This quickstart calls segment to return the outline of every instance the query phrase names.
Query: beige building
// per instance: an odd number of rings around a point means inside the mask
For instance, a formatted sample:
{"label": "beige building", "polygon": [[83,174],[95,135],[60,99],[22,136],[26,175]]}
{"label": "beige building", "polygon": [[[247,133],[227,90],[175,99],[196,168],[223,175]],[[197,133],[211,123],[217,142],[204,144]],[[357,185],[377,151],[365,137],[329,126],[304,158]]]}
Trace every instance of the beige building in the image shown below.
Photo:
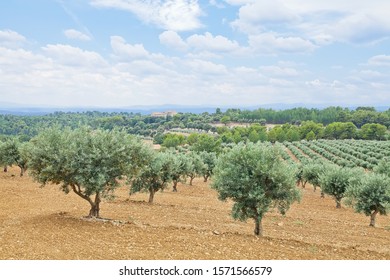
{"label": "beige building", "polygon": [[150,115],[153,117],[162,117],[173,116],[177,114],[177,112],[175,111],[166,111],[164,112],[154,112]]}

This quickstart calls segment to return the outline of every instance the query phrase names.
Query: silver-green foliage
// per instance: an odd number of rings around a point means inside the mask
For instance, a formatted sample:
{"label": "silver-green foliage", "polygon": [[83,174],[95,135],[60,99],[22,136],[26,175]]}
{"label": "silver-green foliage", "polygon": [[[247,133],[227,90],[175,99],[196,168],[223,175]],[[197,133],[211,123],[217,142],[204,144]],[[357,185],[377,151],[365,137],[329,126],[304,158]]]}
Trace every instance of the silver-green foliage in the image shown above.
{"label": "silver-green foliage", "polygon": [[188,184],[192,185],[193,179],[198,176],[201,176],[205,166],[199,153],[194,151],[189,151],[191,152],[186,153],[187,160],[188,160],[189,167],[187,170],[187,175],[190,179],[190,183]]}
{"label": "silver-green foliage", "polygon": [[321,189],[324,193],[334,197],[336,204],[336,208],[341,208],[341,201],[343,198],[347,189],[353,181],[359,179],[360,175],[364,173],[364,170],[356,168],[354,169],[343,167],[337,165],[331,164],[333,165],[327,165],[323,172],[319,176],[319,182]]}
{"label": "silver-green foliage", "polygon": [[111,131],[95,130],[83,127],[74,130],[53,128],[46,130],[31,140],[32,145],[29,165],[31,174],[35,180],[45,185],[49,183],[60,184],[65,194],[72,190],[79,196],[89,202],[91,207],[89,216],[99,217],[101,197],[112,195],[114,190],[119,186],[119,180],[125,177],[129,178],[133,176],[139,168],[147,163],[151,148],[147,147],[139,140],[122,131],[115,130]]}
{"label": "silver-green foliage", "polygon": [[388,158],[383,158],[374,169],[374,172],[385,175],[389,177],[390,177],[390,159]]}
{"label": "silver-green foliage", "polygon": [[326,168],[324,164],[320,163],[316,163],[310,162],[303,166],[302,174],[302,178],[304,182],[308,182],[313,185],[314,189],[315,192],[316,188],[320,186],[320,175],[324,173],[325,168]]}
{"label": "silver-green foliage", "polygon": [[21,170],[20,175],[23,176],[24,172],[27,168],[27,164],[29,155],[29,143],[25,142],[21,143],[15,138],[11,138],[0,144],[0,164],[7,166],[17,165]]}
{"label": "silver-green foliage", "polygon": [[300,199],[300,194],[295,185],[295,171],[292,166],[285,163],[280,158],[278,149],[269,145],[248,143],[249,144],[238,144],[229,151],[219,156],[214,172],[214,176],[212,187],[218,191],[219,199],[224,201],[231,198],[234,202],[232,210],[232,215],[234,219],[238,219],[244,221],[250,218],[255,219],[255,235],[262,235],[262,227],[261,222],[263,217],[270,209],[275,207],[284,215],[292,203]]}
{"label": "silver-green foliage", "polygon": [[357,213],[363,213],[367,216],[370,216],[370,226],[375,226],[376,216],[379,212],[380,215],[387,215],[390,210],[390,178],[382,174],[372,173],[368,173],[363,176],[361,180],[357,180],[347,189],[346,194],[347,200],[347,204],[351,205]]}
{"label": "silver-green foliage", "polygon": [[178,152],[174,150],[169,150],[165,152],[171,157],[171,178],[173,182],[173,191],[177,193],[177,186],[178,182],[185,182],[185,177],[191,167],[190,162],[188,158],[184,152]]}
{"label": "silver-green foliage", "polygon": [[199,154],[203,162],[203,167],[202,165],[201,173],[204,179],[204,182],[207,182],[208,178],[212,176],[215,165],[217,160],[217,156],[215,152],[210,152],[204,151]]}
{"label": "silver-green foliage", "polygon": [[131,181],[131,188],[130,193],[143,192],[149,192],[149,203],[153,203],[155,193],[166,188],[168,183],[172,181],[172,169],[175,155],[171,153],[161,152],[154,152],[154,153],[148,164],[143,167],[140,171],[138,175]]}

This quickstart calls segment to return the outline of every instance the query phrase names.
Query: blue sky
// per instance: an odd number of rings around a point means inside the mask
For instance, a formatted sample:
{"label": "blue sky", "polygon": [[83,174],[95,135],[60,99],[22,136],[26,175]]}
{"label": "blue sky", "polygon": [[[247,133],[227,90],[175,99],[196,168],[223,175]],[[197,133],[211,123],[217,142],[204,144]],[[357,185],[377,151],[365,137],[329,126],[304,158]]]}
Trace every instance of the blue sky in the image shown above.
{"label": "blue sky", "polygon": [[300,0],[142,0],[14,0],[0,2],[0,104],[14,103],[28,105],[120,107],[171,104],[189,105],[242,106],[281,103],[291,104],[298,103],[336,105],[390,105],[390,1],[380,0],[318,0],[314,1]]}

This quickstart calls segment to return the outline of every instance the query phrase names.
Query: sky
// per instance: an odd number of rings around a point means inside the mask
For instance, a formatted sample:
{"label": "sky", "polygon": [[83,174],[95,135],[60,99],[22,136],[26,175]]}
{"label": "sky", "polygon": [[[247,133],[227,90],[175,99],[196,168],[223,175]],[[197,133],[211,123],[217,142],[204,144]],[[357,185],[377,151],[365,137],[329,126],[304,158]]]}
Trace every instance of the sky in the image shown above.
{"label": "sky", "polygon": [[166,104],[238,107],[281,103],[285,104],[352,105],[390,106],[390,0],[318,0],[314,1],[300,0],[70,0],[14,0],[0,2],[0,104],[14,105],[75,107],[128,107],[142,105],[161,105]]}

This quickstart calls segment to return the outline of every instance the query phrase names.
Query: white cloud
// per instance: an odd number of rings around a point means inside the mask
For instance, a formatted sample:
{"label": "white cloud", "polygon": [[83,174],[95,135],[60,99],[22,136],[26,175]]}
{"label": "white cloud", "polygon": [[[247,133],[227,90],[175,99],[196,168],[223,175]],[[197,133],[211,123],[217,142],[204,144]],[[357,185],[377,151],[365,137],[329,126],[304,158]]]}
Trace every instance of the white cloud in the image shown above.
{"label": "white cloud", "polygon": [[72,29],[68,29],[64,31],[64,35],[69,39],[71,39],[83,41],[90,41],[91,39],[91,37],[79,31]]}
{"label": "white cloud", "polygon": [[18,47],[23,43],[27,41],[25,37],[22,35],[14,31],[6,29],[7,30],[0,30],[0,46],[11,47]]}
{"label": "white cloud", "polygon": [[223,75],[228,73],[228,71],[225,65],[220,64],[216,64],[209,61],[195,59],[188,62],[187,65],[189,65],[190,69],[203,75],[210,75],[208,74],[215,75]]}
{"label": "white cloud", "polygon": [[239,45],[236,41],[232,41],[228,39],[225,37],[219,35],[215,36],[208,32],[207,32],[203,35],[201,35],[195,34],[187,38],[187,42],[190,47],[196,50],[202,50],[222,52],[231,52],[238,49]]}
{"label": "white cloud", "polygon": [[252,49],[256,52],[260,52],[266,54],[287,53],[302,53],[311,52],[316,49],[316,45],[309,41],[298,37],[287,37],[279,36],[274,33],[264,33],[262,34],[249,36],[249,44]]}
{"label": "white cloud", "polygon": [[254,0],[225,0],[223,1],[231,5],[243,5],[249,3],[254,2]]}
{"label": "white cloud", "polygon": [[260,69],[263,73],[269,76],[275,76],[290,77],[294,77],[299,75],[298,71],[296,69],[288,67],[282,67],[275,65],[272,65],[268,66],[261,66]]}
{"label": "white cloud", "polygon": [[251,2],[243,6],[239,10],[239,19],[247,21],[253,23],[267,23],[288,22],[296,20],[299,18],[296,13],[288,8],[283,2],[276,0],[271,1],[265,0],[256,0],[258,1]]}
{"label": "white cloud", "polygon": [[279,30],[284,30],[286,35],[294,37],[298,36],[322,45],[337,42],[345,42],[357,44],[363,44],[374,43],[385,39],[390,38],[390,18],[387,11],[390,11],[390,2],[386,2],[382,0],[364,1],[366,0],[348,1],[328,0],[306,1],[308,0],[270,1],[265,0],[251,1],[225,0],[228,4],[241,6],[239,12],[237,19],[231,22],[232,26],[245,33],[251,35]]}
{"label": "white cloud", "polygon": [[379,55],[372,57],[368,60],[368,64],[370,65],[377,66],[390,66],[390,55]]}
{"label": "white cloud", "polygon": [[64,65],[71,66],[92,67],[101,66],[106,64],[105,60],[99,54],[95,52],[83,50],[79,48],[68,45],[57,44],[55,45],[50,44],[48,45],[42,48],[42,49],[48,57],[52,59],[57,63]]}
{"label": "white cloud", "polygon": [[219,9],[225,8],[225,7],[222,2],[218,2],[217,0],[209,0],[209,4],[218,8],[221,8]]}
{"label": "white cloud", "polygon": [[316,80],[309,81],[308,80],[305,84],[309,86],[316,87],[324,87],[325,85],[326,84],[318,79],[314,79]]}
{"label": "white cloud", "polygon": [[374,43],[385,38],[390,38],[390,22],[387,23],[377,16],[363,13],[355,14],[343,18],[339,21],[333,24],[330,24],[328,28],[324,30],[327,32],[337,40],[339,41],[350,42],[358,44]]}
{"label": "white cloud", "polygon": [[149,54],[142,44],[137,44],[133,45],[126,43],[125,39],[119,36],[111,36],[111,46],[113,50],[115,55],[121,58],[126,59],[133,59],[144,58],[148,56],[149,56]]}
{"label": "white cloud", "polygon": [[[183,38],[174,31],[167,31],[160,34],[160,41],[168,46],[186,49],[191,53],[172,57],[154,53],[141,44],[130,44],[121,36],[111,36],[111,54],[104,58],[95,52],[69,45],[53,44],[34,50],[8,48],[0,46],[0,67],[1,101],[20,102],[31,104],[43,103],[62,106],[70,105],[107,106],[117,106],[122,107],[134,105],[175,103],[196,105],[201,104],[224,106],[250,105],[272,103],[295,103],[299,102],[318,103],[334,102],[348,104],[354,103],[369,104],[376,102],[389,103],[389,74],[390,56],[383,54],[371,57],[365,64],[358,64],[359,69],[353,71],[345,64],[336,79],[330,75],[320,75],[304,63],[293,62],[289,56],[285,61],[277,61],[273,55],[247,62],[253,55],[235,60],[231,64],[222,54],[234,54],[242,48],[231,39],[221,36],[215,36],[210,33],[198,34]],[[298,37],[270,33],[250,35],[251,50],[257,53],[285,53],[310,51],[316,47],[313,43]],[[200,55],[208,52],[222,55],[218,60],[204,56],[201,60]],[[218,48],[221,43],[227,44],[222,48]],[[197,51],[198,56],[190,54]]]}
{"label": "white cloud", "polygon": [[170,31],[172,30],[168,31],[165,31],[159,35],[159,37],[160,43],[170,48],[177,50],[184,51],[188,48],[187,44],[183,40],[175,31]]}
{"label": "white cloud", "polygon": [[154,0],[145,1],[139,0],[92,0],[90,4],[96,7],[115,8],[129,11],[135,15],[144,22],[154,24],[163,29],[177,31],[184,31],[197,29],[202,26],[199,19],[202,14],[200,7],[197,0],[164,0],[166,1]]}
{"label": "white cloud", "polygon": [[194,34],[183,40],[180,35],[173,31],[165,31],[159,35],[160,43],[168,47],[181,51],[191,51],[190,56],[211,58],[219,57],[220,53],[228,53],[239,52],[242,47],[235,41],[230,40],[223,36],[219,35],[213,36],[211,33],[207,32],[204,34]]}

